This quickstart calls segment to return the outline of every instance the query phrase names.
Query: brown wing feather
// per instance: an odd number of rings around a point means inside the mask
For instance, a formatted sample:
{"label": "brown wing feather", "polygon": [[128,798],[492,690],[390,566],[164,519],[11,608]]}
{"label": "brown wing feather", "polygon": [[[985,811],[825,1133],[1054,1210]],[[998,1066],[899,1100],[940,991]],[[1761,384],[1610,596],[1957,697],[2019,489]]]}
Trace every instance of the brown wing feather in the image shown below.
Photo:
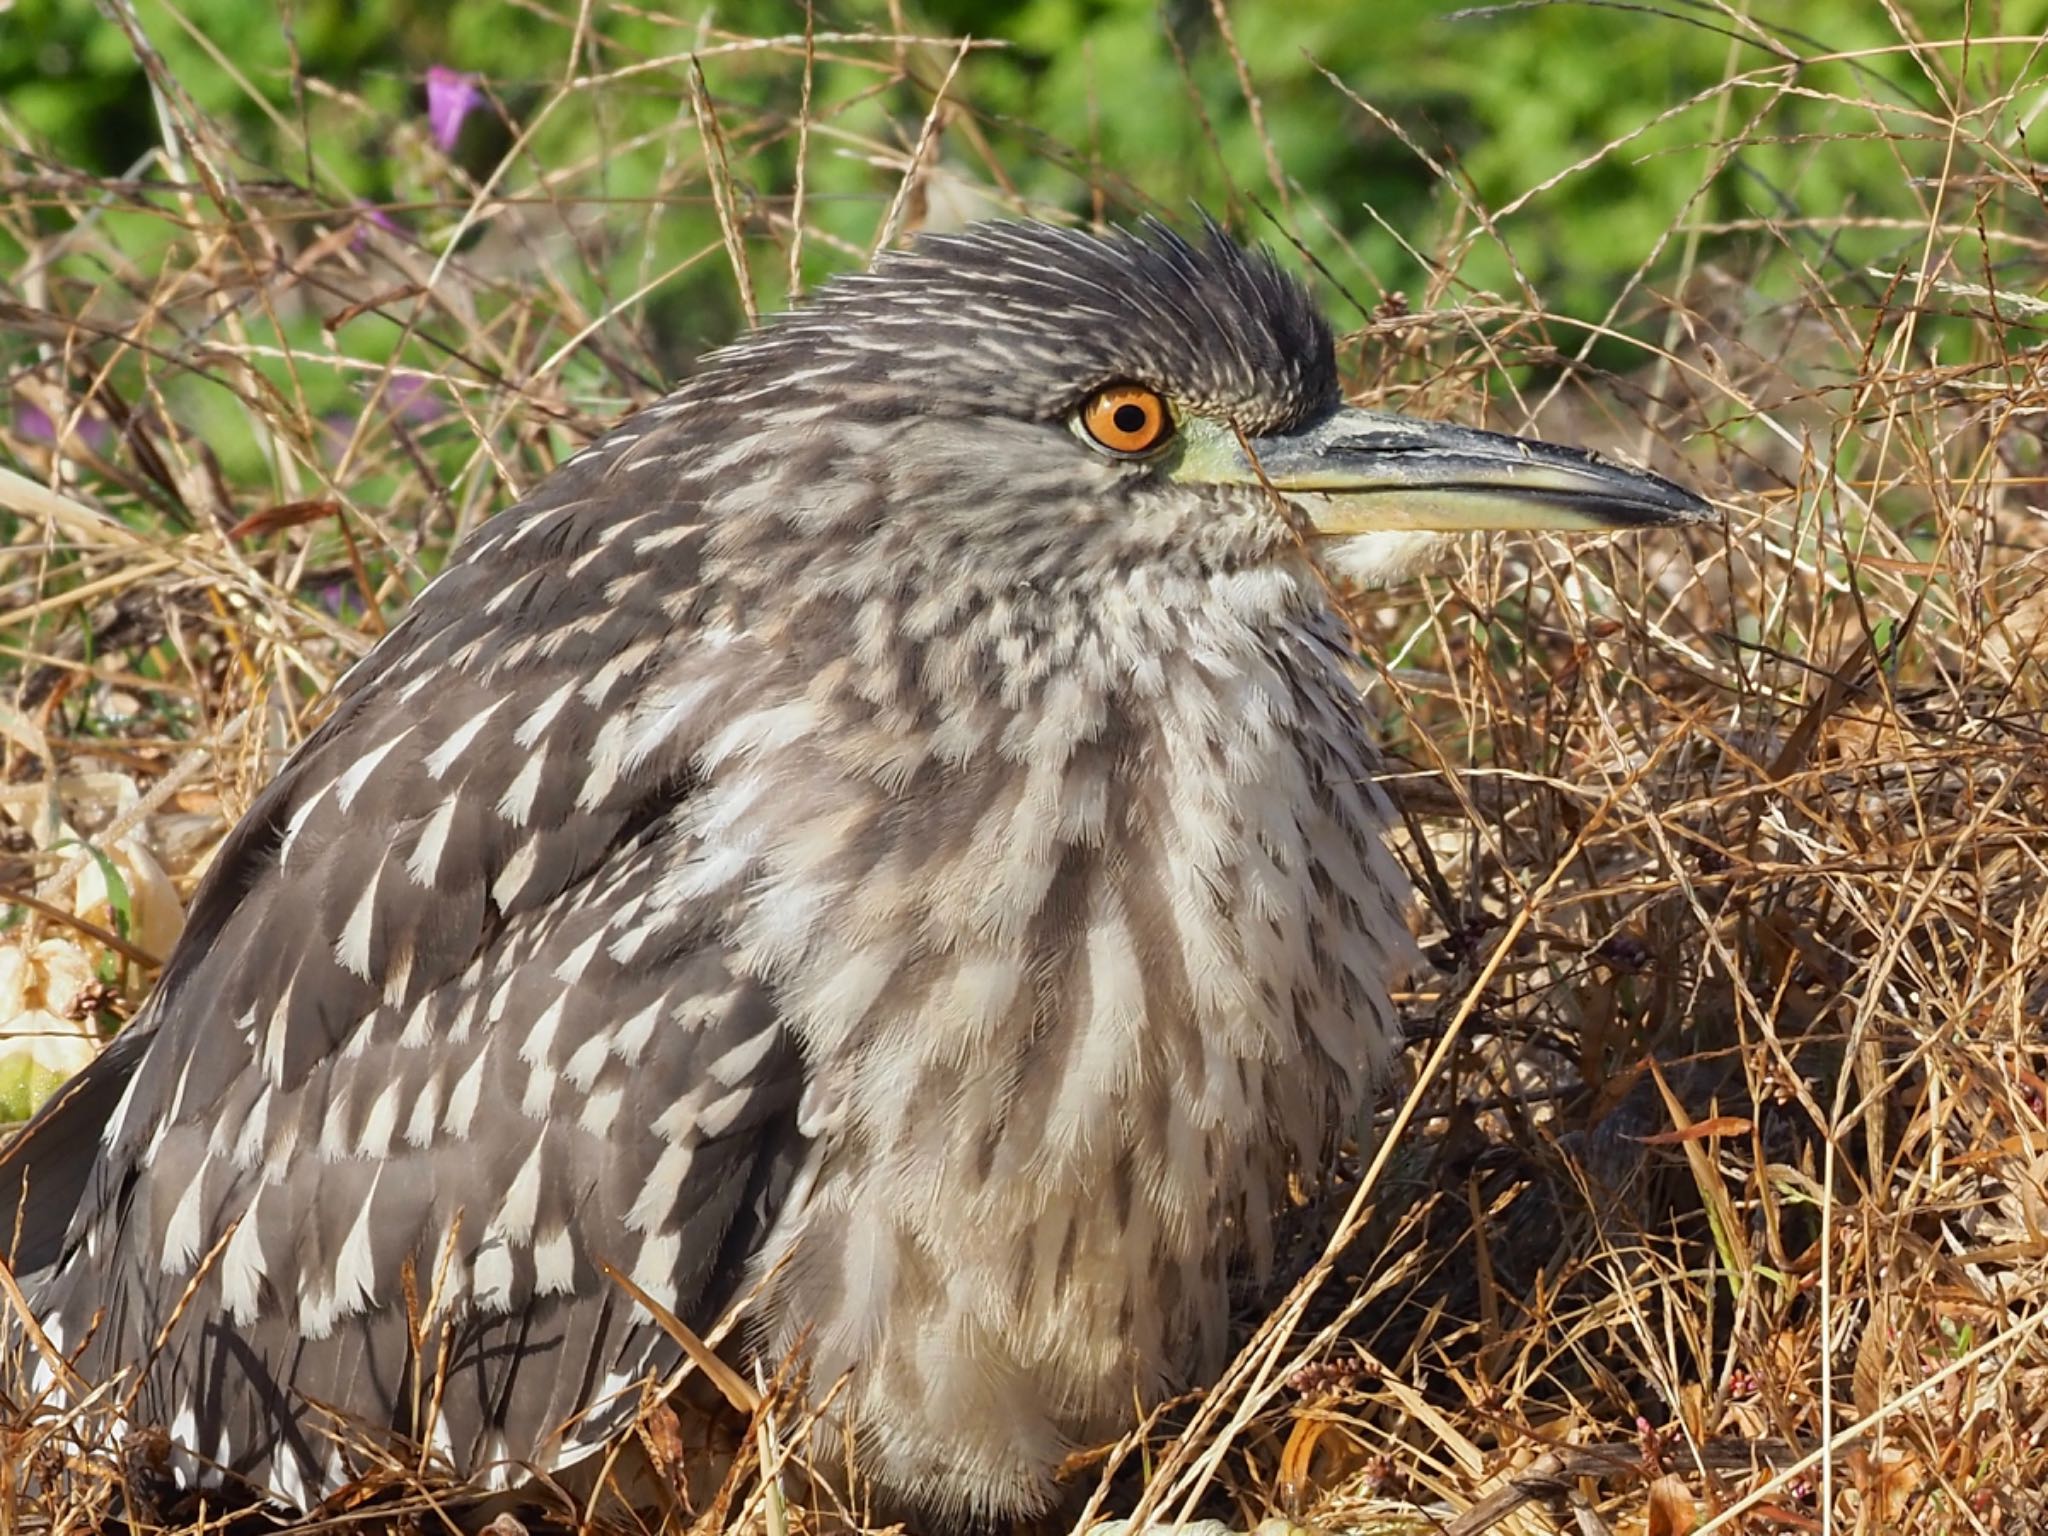
{"label": "brown wing feather", "polygon": [[[624,746],[622,698],[691,676],[698,550],[683,507],[614,516],[592,494],[612,463],[607,449],[551,480],[537,499],[495,521],[338,690],[335,712],[259,799],[223,848],[145,1018],[84,1087],[39,1118],[4,1173],[41,1213],[45,1198],[78,1204],[60,1253],[40,1220],[21,1256],[50,1265],[37,1306],[91,1377],[138,1364],[167,1325],[169,1344],[148,1370],[136,1411],[199,1456],[293,1495],[334,1476],[325,1409],[430,1443],[465,1474],[505,1460],[552,1462],[605,1426],[605,1414],[564,1436],[563,1426],[674,1359],[671,1345],[598,1269],[612,1263],[684,1317],[704,1323],[730,1296],[800,1148],[792,1126],[801,1067],[761,988],[726,970],[717,915],[650,898],[662,875],[692,856],[690,731]],[[428,1338],[449,1348],[440,1419],[428,1423],[403,1295],[408,1270],[420,1300],[439,1303]],[[172,1320],[184,1284],[218,1246],[190,1304]]]}

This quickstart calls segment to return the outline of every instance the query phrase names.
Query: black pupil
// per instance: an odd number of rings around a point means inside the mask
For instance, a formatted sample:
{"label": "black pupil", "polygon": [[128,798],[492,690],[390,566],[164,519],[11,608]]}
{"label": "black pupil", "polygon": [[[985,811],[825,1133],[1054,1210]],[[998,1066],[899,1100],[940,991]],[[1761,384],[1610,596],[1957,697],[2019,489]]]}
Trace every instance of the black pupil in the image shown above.
{"label": "black pupil", "polygon": [[1124,435],[1137,436],[1148,426],[1149,414],[1143,406],[1133,403],[1123,403],[1114,408],[1111,419],[1116,430]]}

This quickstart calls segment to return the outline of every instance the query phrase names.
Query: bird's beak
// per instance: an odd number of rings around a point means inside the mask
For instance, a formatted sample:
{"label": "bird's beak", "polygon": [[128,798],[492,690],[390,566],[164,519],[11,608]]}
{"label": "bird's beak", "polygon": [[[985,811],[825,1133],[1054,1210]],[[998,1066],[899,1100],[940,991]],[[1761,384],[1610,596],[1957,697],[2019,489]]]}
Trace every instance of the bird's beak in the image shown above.
{"label": "bird's beak", "polygon": [[1313,537],[1336,539],[1392,532],[1454,533],[1477,530],[1595,531],[1686,524],[1709,518],[1713,511],[1703,499],[1660,476],[1603,459],[1583,450],[1448,424],[1342,407],[1294,430],[1241,442],[1220,424],[1190,443],[1182,477],[1270,485],[1302,509]]}

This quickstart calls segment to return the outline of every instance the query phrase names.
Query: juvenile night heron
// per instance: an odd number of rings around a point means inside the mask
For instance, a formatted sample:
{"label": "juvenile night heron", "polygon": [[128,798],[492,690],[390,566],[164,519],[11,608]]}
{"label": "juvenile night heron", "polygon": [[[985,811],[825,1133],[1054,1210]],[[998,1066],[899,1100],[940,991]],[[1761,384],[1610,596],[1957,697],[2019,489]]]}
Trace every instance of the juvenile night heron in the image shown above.
{"label": "juvenile night heron", "polygon": [[1368,578],[1429,530],[1635,527],[1695,520],[1704,504],[1665,480],[1572,450],[1344,407],[1328,328],[1300,286],[1227,240],[1002,224],[923,241],[714,356],[682,389],[614,430],[477,533],[335,692],[332,711],[226,841],[144,1013],[8,1152],[0,1194],[23,1213],[14,1253],[45,1326],[85,1380],[140,1373],[130,1421],[159,1424],[196,1460],[304,1502],[348,1475],[327,1410],[419,1440],[480,1485],[572,1462],[610,1434],[680,1353],[605,1264],[700,1331],[751,1290],[745,1340],[769,1358],[801,1347],[884,1506],[938,1523],[1045,1510],[1063,1456],[1126,1428],[1137,1403],[1212,1377],[1224,1364],[1232,1284],[1267,1268],[1288,1172],[1314,1172],[1379,1077],[1398,1035],[1388,985],[1412,951],[1343,629],[1317,567]]}

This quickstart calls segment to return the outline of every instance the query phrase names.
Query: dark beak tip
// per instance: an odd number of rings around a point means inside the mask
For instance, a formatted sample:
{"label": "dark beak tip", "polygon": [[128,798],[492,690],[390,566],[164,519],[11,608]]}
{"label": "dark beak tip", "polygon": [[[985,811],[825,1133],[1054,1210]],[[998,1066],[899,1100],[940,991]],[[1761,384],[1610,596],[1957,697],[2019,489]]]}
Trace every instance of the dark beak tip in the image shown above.
{"label": "dark beak tip", "polygon": [[1658,488],[1666,493],[1652,502],[1645,502],[1643,509],[1649,513],[1651,526],[1693,526],[1715,521],[1718,516],[1717,509],[1703,497],[1673,482],[1663,481]]}
{"label": "dark beak tip", "polygon": [[1562,451],[1579,457],[1587,468],[1604,476],[1617,476],[1628,480],[1632,493],[1616,496],[1617,510],[1622,511],[1625,523],[1649,527],[1686,526],[1714,521],[1719,514],[1706,498],[1663,474],[1585,449],[1566,449]]}
{"label": "dark beak tip", "polygon": [[1712,503],[1697,493],[1674,482],[1666,481],[1671,497],[1670,522],[1675,525],[1696,525],[1717,521],[1719,513]]}

